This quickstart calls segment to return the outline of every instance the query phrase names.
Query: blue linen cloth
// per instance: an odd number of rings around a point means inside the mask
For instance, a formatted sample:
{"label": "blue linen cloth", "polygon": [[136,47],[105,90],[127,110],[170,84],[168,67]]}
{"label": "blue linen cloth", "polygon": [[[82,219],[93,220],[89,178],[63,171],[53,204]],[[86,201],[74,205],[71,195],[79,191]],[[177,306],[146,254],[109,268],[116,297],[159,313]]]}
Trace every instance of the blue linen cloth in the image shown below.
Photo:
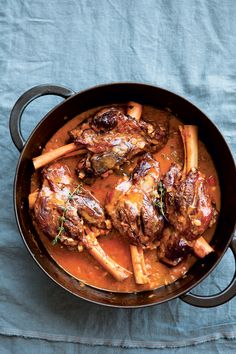
{"label": "blue linen cloth", "polygon": [[[18,97],[30,87],[45,83],[61,84],[78,91],[97,84],[119,81],[130,81],[150,83],[172,90],[188,98],[208,114],[221,130],[235,155],[236,88],[236,1],[191,1],[185,0],[167,1],[132,1],[102,0],[98,1],[54,0],[10,0],[1,2],[0,13],[0,150],[1,161],[0,268],[0,353],[77,353],[146,353],[155,352],[159,349],[164,353],[187,353],[191,349],[191,353],[206,352],[235,352],[236,324],[236,298],[218,308],[206,309],[193,308],[177,299],[155,307],[140,309],[111,309],[92,304],[74,297],[57,286],[38,268],[28,253],[21,239],[15,221],[12,199],[12,188],[15,170],[19,154],[11,141],[8,128],[8,120],[11,109]],[[223,289],[231,280],[234,270],[234,259],[229,249],[217,269],[195,289],[195,293],[208,295]],[[53,97],[42,97],[32,103],[25,111],[22,124],[23,133],[26,138],[36,124],[61,99]]]}

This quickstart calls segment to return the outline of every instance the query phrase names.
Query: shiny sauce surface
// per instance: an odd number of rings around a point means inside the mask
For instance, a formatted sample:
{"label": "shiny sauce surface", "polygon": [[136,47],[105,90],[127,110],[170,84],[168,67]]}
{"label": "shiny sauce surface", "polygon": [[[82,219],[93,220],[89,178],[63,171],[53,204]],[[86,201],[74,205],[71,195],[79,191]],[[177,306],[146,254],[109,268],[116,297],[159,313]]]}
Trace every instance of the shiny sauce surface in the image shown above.
{"label": "shiny sauce surface", "polygon": [[[150,275],[150,283],[143,285],[136,285],[133,275],[122,282],[118,282],[105,270],[98,263],[86,250],[79,252],[76,250],[70,250],[60,244],[52,245],[52,242],[41,232],[37,229],[38,233],[51,257],[56,261],[56,263],[68,273],[82,282],[92,286],[110,291],[123,292],[135,292],[157,288],[171,283],[183,276],[194,263],[197,259],[192,255],[190,255],[178,265],[174,267],[169,267],[162,263],[158,262],[155,250],[144,250],[146,267]],[[177,127],[183,123],[168,111],[164,112],[150,106],[143,106],[143,118],[146,120],[153,120],[165,118],[166,113],[170,118],[170,134],[167,144],[158,152],[154,154],[155,159],[159,161],[161,174],[166,173],[173,162],[183,165],[183,146]],[[98,241],[107,254],[125,268],[132,271],[132,265],[128,240],[116,230],[112,229],[109,235],[99,237]],[[209,188],[213,201],[215,201],[217,209],[220,210],[220,190],[218,178],[213,162],[203,143],[199,141],[199,170],[204,173],[207,177],[213,176],[215,183]],[[104,205],[107,193],[116,185],[123,172],[130,172],[135,164],[135,157],[131,164],[121,169],[119,175],[113,173],[106,178],[98,178],[93,185],[84,187],[90,190],[99,201]],[[62,128],[57,131],[45,146],[44,152],[46,152],[64,145],[68,142],[68,131],[74,128],[83,120],[98,110],[98,108],[83,113],[66,123]],[[75,171],[78,161],[78,157],[74,156],[69,158],[60,159],[59,163],[68,165],[74,175],[74,178],[77,179]],[[31,193],[40,187],[40,183],[39,172],[35,172],[32,177],[31,186]],[[215,225],[203,234],[206,240],[210,242],[215,230]]]}

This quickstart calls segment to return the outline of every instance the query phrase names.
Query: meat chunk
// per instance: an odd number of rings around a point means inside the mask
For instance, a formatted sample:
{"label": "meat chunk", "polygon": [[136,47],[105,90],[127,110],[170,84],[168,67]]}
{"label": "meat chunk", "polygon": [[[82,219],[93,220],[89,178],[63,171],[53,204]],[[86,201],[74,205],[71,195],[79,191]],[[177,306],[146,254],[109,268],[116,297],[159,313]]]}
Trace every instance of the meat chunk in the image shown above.
{"label": "meat chunk", "polygon": [[184,237],[176,231],[174,227],[168,226],[164,229],[161,240],[160,245],[157,251],[158,257],[161,261],[168,264],[169,265],[174,266],[181,262],[191,251],[192,253],[192,247]]}
{"label": "meat chunk", "polygon": [[210,226],[216,221],[216,216],[215,207],[212,202],[208,189],[207,181],[204,175],[195,168],[191,169],[183,180],[180,170],[177,166],[172,166],[164,179],[164,184],[166,188],[166,214],[170,224],[174,225],[176,230],[182,234],[188,240],[193,240],[197,238]]}
{"label": "meat chunk", "polygon": [[159,163],[148,154],[145,154],[139,161],[130,178],[125,178],[121,179],[109,196],[108,201],[106,205],[106,209],[111,218],[114,227],[119,230],[120,233],[126,235],[129,239],[131,244],[139,246],[143,248],[155,248],[157,245],[163,229],[164,223],[163,217],[159,214],[157,209],[154,204],[155,191],[160,178],[159,173]]}
{"label": "meat chunk", "polygon": [[[50,238],[54,239],[59,233],[59,228],[63,223],[63,229],[60,234],[59,240],[66,245],[76,247],[82,240],[86,233],[86,229],[85,227],[87,224],[90,228],[94,226],[99,230],[98,234],[105,232],[109,223],[105,217],[104,210],[96,199],[91,193],[75,182],[71,175],[69,168],[58,163],[54,163],[48,168],[43,170],[43,183],[34,206],[35,219],[40,227]],[[61,223],[62,218],[66,219]]]}
{"label": "meat chunk", "polygon": [[71,137],[75,143],[87,149],[88,153],[83,160],[81,160],[78,167],[79,177],[83,178],[101,176],[118,168],[127,161],[141,152],[157,151],[167,142],[169,125],[168,119],[159,123],[148,123],[141,119],[139,120],[125,114],[122,110],[115,107],[112,107],[103,109],[93,116],[88,119],[70,132]]}
{"label": "meat chunk", "polygon": [[168,221],[169,225],[164,232],[159,252],[160,258],[164,258],[167,262],[175,264],[182,260],[185,255],[191,251],[195,241],[202,235],[207,228],[212,226],[216,222],[217,214],[218,214],[215,206],[212,201],[209,193],[207,181],[205,177],[197,168],[193,168],[184,176],[179,166],[173,165],[164,177],[163,183],[165,190],[165,214]]}

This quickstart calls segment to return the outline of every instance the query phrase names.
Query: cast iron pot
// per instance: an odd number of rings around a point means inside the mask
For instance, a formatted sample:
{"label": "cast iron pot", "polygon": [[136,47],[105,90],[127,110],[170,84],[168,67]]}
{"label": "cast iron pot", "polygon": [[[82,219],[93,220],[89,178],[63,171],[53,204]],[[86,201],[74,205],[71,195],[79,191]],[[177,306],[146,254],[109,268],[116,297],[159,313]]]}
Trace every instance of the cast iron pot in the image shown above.
{"label": "cast iron pot", "polygon": [[[235,225],[236,195],[236,174],[234,161],[225,140],[214,124],[195,106],[183,98],[164,89],[144,84],[130,83],[116,83],[94,87],[82,92],[76,93],[69,89],[59,86],[45,85],[37,86],[24,93],[18,100],[12,110],[10,118],[10,130],[13,142],[21,153],[16,171],[14,187],[14,204],[17,223],[24,242],[32,257],[45,273],[59,285],[71,293],[79,297],[92,302],[113,307],[134,308],[159,304],[178,297],[189,304],[202,307],[211,307],[221,305],[235,296],[236,292],[236,271],[230,285],[223,291],[212,296],[199,296],[189,292],[199,283],[217,266],[226,251],[230,246],[236,260],[236,239],[232,239]],[[51,258],[39,238],[32,224],[28,204],[28,196],[30,192],[30,179],[33,172],[32,158],[41,154],[41,149],[56,131],[65,124],[65,116],[69,119],[86,110],[106,104],[125,102],[130,100],[158,107],[169,107],[186,124],[196,124],[199,128],[199,137],[205,144],[213,159],[218,172],[221,190],[221,210],[216,231],[211,243],[216,251],[202,260],[198,260],[189,271],[186,276],[169,285],[156,290],[130,294],[105,292],[86,285],[85,286],[62,270]],[[23,111],[30,102],[38,97],[45,95],[57,95],[66,99],[48,113],[35,128],[25,143],[21,133],[20,124]]]}

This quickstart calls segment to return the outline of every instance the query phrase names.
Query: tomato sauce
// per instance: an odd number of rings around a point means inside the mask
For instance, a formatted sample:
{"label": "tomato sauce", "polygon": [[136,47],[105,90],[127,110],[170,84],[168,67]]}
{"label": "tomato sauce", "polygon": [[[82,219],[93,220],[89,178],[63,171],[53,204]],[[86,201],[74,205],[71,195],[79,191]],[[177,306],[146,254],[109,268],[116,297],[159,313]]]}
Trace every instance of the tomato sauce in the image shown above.
{"label": "tomato sauce", "polygon": [[[62,268],[68,273],[82,282],[91,286],[109,291],[122,292],[137,292],[145,290],[154,289],[171,283],[183,276],[194,263],[197,258],[190,254],[184,261],[174,267],[169,267],[162,263],[157,261],[156,250],[150,250],[144,251],[146,267],[149,273],[150,280],[150,284],[140,285],[136,284],[133,275],[122,282],[117,281],[105,270],[97,262],[86,250],[79,252],[75,250],[72,251],[59,244],[52,245],[51,241],[41,232],[37,230],[40,237],[44,243],[47,250],[50,255],[57,263]],[[177,127],[183,123],[167,110],[165,112],[149,106],[143,106],[143,116],[145,120],[163,119],[168,114],[170,121],[170,135],[167,144],[158,152],[153,155],[160,164],[161,175],[167,172],[172,163],[178,163],[182,165],[183,161],[183,147],[181,138]],[[108,236],[100,236],[98,239],[101,246],[109,256],[122,266],[131,271],[132,271],[132,265],[128,240],[117,231],[113,229]],[[199,141],[199,170],[205,174],[210,181],[210,192],[218,210],[220,210],[220,188],[217,173],[212,160],[203,143]],[[57,131],[46,145],[44,151],[46,152],[66,144],[68,141],[68,132],[74,128],[83,120],[99,109],[94,110],[90,110],[79,115],[65,124],[62,128]],[[120,175],[112,174],[105,178],[98,178],[92,186],[86,186],[104,206],[107,193],[114,187],[120,178]],[[74,157],[59,159],[60,163],[68,165],[76,179],[75,169],[78,162],[78,157]],[[35,172],[32,177],[31,188],[31,193],[40,187],[39,182],[39,172]],[[214,234],[215,225],[204,233],[204,238],[209,242]],[[135,158],[132,164],[120,169],[120,174],[124,171],[131,171],[136,160]]]}

